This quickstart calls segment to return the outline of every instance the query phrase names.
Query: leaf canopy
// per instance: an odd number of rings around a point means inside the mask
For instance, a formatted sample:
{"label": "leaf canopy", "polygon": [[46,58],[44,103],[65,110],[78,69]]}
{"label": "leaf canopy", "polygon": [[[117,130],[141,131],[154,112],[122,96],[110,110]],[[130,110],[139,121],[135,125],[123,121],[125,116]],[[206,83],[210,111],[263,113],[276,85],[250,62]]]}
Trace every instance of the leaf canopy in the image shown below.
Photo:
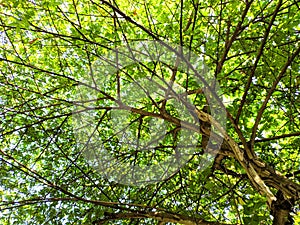
{"label": "leaf canopy", "polygon": [[[137,1],[57,0],[29,1],[9,0],[0,2],[0,197],[0,224],[211,224],[293,224],[300,224],[299,208],[300,188],[299,180],[300,112],[300,59],[299,55],[300,5],[297,1],[240,1],[236,0],[226,1],[198,0],[185,1],[161,0]],[[210,113],[204,111],[204,105],[209,105]]]}

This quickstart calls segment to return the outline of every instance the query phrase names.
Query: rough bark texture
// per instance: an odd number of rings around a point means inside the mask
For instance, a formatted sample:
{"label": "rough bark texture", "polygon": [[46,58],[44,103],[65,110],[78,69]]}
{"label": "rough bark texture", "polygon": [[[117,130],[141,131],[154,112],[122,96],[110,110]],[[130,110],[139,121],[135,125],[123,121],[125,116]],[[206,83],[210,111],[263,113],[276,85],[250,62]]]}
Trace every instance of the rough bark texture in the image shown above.
{"label": "rough bark texture", "polygon": [[[273,221],[273,225],[293,225],[293,219],[291,215],[292,210],[296,201],[300,200],[300,185],[294,182],[274,169],[266,163],[261,160],[257,157],[252,149],[245,150],[238,147],[230,138],[226,140],[225,134],[225,141],[221,147],[221,152],[228,151],[228,150],[234,153],[234,157],[243,165],[253,186],[262,194],[267,196],[268,205],[271,210],[271,213],[274,218]],[[201,121],[200,125],[202,136],[202,141],[201,145],[204,150],[207,146],[209,141],[209,136],[206,134],[211,132],[211,121],[209,117],[208,121]],[[213,169],[222,169],[221,163],[225,155],[217,154],[215,160]],[[270,190],[270,187],[277,189],[277,193],[275,197]],[[210,113],[207,106],[201,110],[205,113]]]}
{"label": "rough bark texture", "polygon": [[274,218],[273,221],[273,225],[293,225],[294,223],[292,216],[290,214],[292,210],[292,208],[294,204],[294,200],[292,199],[285,199],[285,198],[281,191],[278,191],[276,197],[278,198],[277,199],[273,204],[271,210],[271,214],[272,214]]}

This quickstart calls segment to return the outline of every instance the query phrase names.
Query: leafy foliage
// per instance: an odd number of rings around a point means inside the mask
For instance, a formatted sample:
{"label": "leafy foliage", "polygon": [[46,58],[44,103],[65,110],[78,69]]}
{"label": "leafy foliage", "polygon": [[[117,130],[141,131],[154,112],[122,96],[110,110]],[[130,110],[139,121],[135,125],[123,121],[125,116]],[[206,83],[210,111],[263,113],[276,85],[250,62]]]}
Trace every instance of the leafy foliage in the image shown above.
{"label": "leafy foliage", "polygon": [[[148,1],[40,0],[23,1],[9,0],[0,3],[0,164],[0,224],[155,224],[160,221],[167,224],[209,224],[206,220],[220,224],[286,224],[299,223],[300,170],[299,151],[300,142],[299,39],[300,4],[296,1],[222,1],[172,1],[152,0]],[[165,168],[168,164],[171,172],[167,177],[160,171],[141,170],[138,175],[143,178],[152,173],[159,182],[144,182],[132,185],[130,174],[137,164],[142,168]],[[156,53],[167,54],[164,60],[138,60],[132,55],[156,56],[142,51],[144,47],[130,49],[131,43],[144,43],[151,40],[161,46],[152,45]],[[205,164],[210,155],[204,143],[206,137],[214,135],[215,139],[211,143],[215,144],[220,136],[226,136],[220,150],[209,165]],[[223,108],[227,116],[225,134],[218,130],[219,113]],[[210,71],[205,70],[202,64],[193,71],[194,54],[202,60]],[[128,165],[128,171],[116,166],[120,161]],[[97,154],[101,155],[104,168],[99,169]],[[212,132],[202,129],[205,122],[212,126]],[[211,117],[202,108],[210,103]],[[208,90],[218,85],[215,95]],[[200,80],[205,76],[208,81],[209,87]],[[124,179],[120,183],[110,177]],[[123,62],[127,65],[122,68],[118,64]],[[111,155],[117,162],[113,161],[106,155]],[[182,161],[176,160],[179,153]],[[126,49],[125,53],[115,49]],[[217,109],[211,106],[217,102]],[[136,62],[126,64],[127,60]]]}

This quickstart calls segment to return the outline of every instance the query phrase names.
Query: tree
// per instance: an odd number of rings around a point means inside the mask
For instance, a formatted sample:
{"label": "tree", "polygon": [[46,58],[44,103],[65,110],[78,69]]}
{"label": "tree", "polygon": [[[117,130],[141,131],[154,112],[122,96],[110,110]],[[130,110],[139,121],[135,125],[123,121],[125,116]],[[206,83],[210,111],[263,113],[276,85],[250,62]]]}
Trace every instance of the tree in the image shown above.
{"label": "tree", "polygon": [[299,57],[300,7],[298,1],[222,1],[154,1],[34,0],[28,1],[8,0],[0,3],[0,47],[0,85],[0,124],[1,224],[232,224],[271,224],[276,225],[299,224],[300,172],[299,152],[300,140]]}

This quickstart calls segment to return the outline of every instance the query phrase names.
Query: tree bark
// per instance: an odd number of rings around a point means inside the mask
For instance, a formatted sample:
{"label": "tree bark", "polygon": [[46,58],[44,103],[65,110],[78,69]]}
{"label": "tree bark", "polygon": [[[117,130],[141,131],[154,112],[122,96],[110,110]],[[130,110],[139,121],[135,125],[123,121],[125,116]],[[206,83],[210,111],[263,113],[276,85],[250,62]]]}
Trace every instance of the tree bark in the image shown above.
{"label": "tree bark", "polygon": [[271,209],[271,213],[274,218],[273,221],[272,225],[293,225],[294,223],[293,219],[290,214],[292,210],[292,208],[294,204],[294,200],[292,199],[286,200],[282,192],[279,190],[276,195],[277,200],[275,202],[274,201]]}

